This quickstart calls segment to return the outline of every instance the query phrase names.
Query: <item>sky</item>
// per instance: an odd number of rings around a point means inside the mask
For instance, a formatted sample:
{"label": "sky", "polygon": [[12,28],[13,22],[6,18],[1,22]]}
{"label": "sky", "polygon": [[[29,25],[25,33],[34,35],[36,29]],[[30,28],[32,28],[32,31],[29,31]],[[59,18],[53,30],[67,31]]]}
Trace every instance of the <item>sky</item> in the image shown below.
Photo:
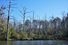
{"label": "sky", "polygon": [[[15,18],[16,17],[17,20],[21,20],[23,18],[19,15],[23,15],[19,12],[19,10],[22,11],[24,6],[25,8],[26,6],[27,12],[34,11],[34,16],[35,14],[34,18],[37,19],[44,20],[45,18],[49,20],[49,18],[50,20],[52,16],[57,17],[63,18],[62,17],[63,12],[67,13],[68,11],[68,0],[16,0],[12,1],[12,4],[15,4],[11,6],[16,8],[12,8],[11,11],[11,16],[12,14]],[[5,5],[7,8],[8,4],[8,0],[0,0],[0,6],[3,5]],[[33,19],[32,18],[33,13],[31,12],[32,13],[27,13],[26,15],[26,19]],[[31,18],[29,18],[29,17],[30,17]]]}

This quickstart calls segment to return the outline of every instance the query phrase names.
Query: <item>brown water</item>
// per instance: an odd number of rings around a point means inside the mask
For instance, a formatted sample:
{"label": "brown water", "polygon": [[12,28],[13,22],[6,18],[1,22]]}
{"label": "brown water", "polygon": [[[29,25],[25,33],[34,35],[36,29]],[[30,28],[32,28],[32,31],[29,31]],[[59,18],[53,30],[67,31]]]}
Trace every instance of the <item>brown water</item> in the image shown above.
{"label": "brown water", "polygon": [[68,41],[63,41],[51,40],[46,40],[48,41],[44,40],[36,40],[38,41],[34,40],[36,41],[8,41],[8,44],[7,41],[0,41],[0,45],[68,45]]}

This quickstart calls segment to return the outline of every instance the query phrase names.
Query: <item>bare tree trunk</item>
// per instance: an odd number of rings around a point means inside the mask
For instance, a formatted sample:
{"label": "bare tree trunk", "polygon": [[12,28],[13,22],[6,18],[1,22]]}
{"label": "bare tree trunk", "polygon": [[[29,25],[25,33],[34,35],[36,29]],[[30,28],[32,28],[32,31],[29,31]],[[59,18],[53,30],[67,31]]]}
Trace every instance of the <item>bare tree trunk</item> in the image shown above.
{"label": "bare tree trunk", "polygon": [[11,4],[11,0],[9,0],[9,5],[8,12],[7,23],[7,40],[9,40],[8,34],[9,32],[9,24],[10,12]]}

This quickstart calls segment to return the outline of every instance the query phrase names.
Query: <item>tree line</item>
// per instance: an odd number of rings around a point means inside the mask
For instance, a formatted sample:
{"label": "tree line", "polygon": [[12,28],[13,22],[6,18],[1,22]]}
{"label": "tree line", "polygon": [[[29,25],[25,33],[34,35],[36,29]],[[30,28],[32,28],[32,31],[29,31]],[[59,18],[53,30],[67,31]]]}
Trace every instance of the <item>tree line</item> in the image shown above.
{"label": "tree line", "polygon": [[[42,39],[47,40],[68,40],[68,13],[66,13],[66,16],[63,16],[62,19],[58,17],[54,18],[52,15],[52,18],[48,21],[47,19],[43,20],[41,20],[33,19],[32,21],[28,19],[26,21],[25,18],[25,8],[24,10],[23,14],[24,12],[23,16],[24,14],[23,20],[24,18],[23,23],[19,22],[21,23],[16,22],[14,17],[13,20],[14,22],[13,23],[10,21],[7,23],[8,18],[9,17],[5,16],[5,7],[1,6],[0,7],[0,40],[7,40],[7,32],[8,34],[8,39],[11,40],[44,40]],[[7,30],[7,25],[8,23],[8,33]]]}

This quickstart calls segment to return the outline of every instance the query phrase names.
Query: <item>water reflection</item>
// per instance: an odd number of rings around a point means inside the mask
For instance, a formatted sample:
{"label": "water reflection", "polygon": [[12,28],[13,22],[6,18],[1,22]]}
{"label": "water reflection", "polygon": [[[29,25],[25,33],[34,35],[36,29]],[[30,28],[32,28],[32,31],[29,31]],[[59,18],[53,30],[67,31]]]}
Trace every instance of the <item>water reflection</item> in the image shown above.
{"label": "water reflection", "polygon": [[68,45],[68,42],[67,44],[68,41],[58,41],[54,40],[45,41],[39,40],[41,41],[36,40],[38,41],[7,41],[9,42],[5,41],[0,41],[0,45]]}
{"label": "water reflection", "polygon": [[12,41],[6,41],[7,43],[6,44],[8,45],[12,45]]}
{"label": "water reflection", "polygon": [[6,41],[0,41],[0,45],[6,45],[7,44]]}

